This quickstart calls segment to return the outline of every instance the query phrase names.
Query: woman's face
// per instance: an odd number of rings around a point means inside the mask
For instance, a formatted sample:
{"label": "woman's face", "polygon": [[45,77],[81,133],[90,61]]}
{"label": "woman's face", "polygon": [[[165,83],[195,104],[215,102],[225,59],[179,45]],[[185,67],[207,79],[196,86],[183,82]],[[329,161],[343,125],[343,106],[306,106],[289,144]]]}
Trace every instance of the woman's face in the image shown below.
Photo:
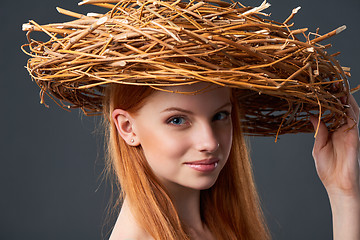
{"label": "woman's face", "polygon": [[[137,140],[142,147],[146,158],[153,171],[163,184],[169,189],[180,186],[200,190],[210,188],[215,182],[221,170],[227,161],[231,147],[232,141],[232,127],[231,114],[232,106],[230,100],[230,89],[216,86],[212,86],[210,91],[194,95],[170,93],[161,91],[157,91],[147,99],[145,104],[133,117],[133,130],[136,135]],[[167,88],[173,91],[182,91],[191,92],[197,90],[207,85],[201,84],[196,85]]]}

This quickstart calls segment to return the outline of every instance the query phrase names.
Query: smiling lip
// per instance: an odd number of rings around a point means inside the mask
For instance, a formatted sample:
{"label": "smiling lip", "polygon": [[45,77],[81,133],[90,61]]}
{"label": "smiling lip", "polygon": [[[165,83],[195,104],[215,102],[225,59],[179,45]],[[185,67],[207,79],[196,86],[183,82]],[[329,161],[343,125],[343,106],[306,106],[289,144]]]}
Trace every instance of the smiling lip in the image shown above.
{"label": "smiling lip", "polygon": [[211,172],[215,170],[218,164],[219,160],[218,158],[213,158],[209,159],[202,160],[198,161],[190,162],[183,163],[186,165],[190,167],[195,170],[202,172]]}

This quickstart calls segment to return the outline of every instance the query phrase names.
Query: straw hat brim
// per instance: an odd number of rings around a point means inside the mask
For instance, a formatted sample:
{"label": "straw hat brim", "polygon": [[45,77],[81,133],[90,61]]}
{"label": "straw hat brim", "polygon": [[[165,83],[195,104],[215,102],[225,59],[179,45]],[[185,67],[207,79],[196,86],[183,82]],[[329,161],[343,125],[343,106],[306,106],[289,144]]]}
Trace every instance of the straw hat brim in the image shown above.
{"label": "straw hat brim", "polygon": [[[264,136],[314,131],[309,119],[309,115],[320,115],[331,131],[341,126],[346,120],[345,104],[339,100],[350,92],[347,80],[347,73],[334,58],[324,50],[330,46],[320,44],[321,41],[342,31],[345,27],[339,28],[327,34],[322,35],[316,34],[311,40],[305,29],[291,29],[289,22],[298,9],[294,9],[289,18],[282,23],[269,20],[263,10],[270,6],[265,0],[259,7],[245,7],[237,3],[231,4],[222,0],[190,1],[125,0],[87,0],[80,4],[92,4],[110,9],[106,14],[93,14],[84,15],[58,8],[59,12],[76,18],[76,20],[63,23],[40,25],[33,21],[23,25],[23,30],[28,32],[29,43],[21,48],[31,57],[26,65],[31,76],[41,89],[41,98],[43,103],[45,94],[56,100],[64,108],[80,108],[88,115],[99,114],[102,110],[104,89],[110,84],[129,84],[152,87],[159,90],[163,87],[201,82],[207,82],[235,88],[243,114],[244,129],[247,134]],[[29,35],[33,31],[41,31],[49,36],[49,41],[43,42],[31,39]]]}

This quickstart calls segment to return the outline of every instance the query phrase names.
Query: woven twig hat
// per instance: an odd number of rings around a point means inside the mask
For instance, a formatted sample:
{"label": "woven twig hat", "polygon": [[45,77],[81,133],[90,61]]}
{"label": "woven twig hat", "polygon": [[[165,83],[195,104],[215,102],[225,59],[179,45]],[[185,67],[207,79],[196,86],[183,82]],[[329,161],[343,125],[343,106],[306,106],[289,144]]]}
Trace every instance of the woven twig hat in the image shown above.
{"label": "woven twig hat", "polygon": [[[27,32],[29,43],[21,47],[30,57],[27,66],[29,73],[41,89],[41,102],[44,103],[44,94],[61,101],[55,101],[63,108],[80,108],[88,115],[101,113],[104,89],[110,84],[127,84],[148,86],[158,89],[169,86],[207,82],[229,87],[235,88],[244,115],[245,131],[253,135],[273,135],[313,131],[309,121],[309,115],[318,114],[331,130],[338,128],[346,119],[345,106],[339,99],[349,93],[346,69],[341,67],[335,59],[324,50],[331,46],[318,43],[342,31],[344,26],[324,35],[306,33],[307,29],[291,29],[290,21],[299,8],[294,9],[288,19],[281,23],[270,20],[262,11],[271,5],[265,1],[258,7],[245,7],[238,3],[230,3],[219,0],[170,1],[152,0],[86,0],[80,4],[91,4],[110,9],[106,14],[91,13],[84,15],[58,8],[59,12],[76,18],[76,20],[63,23],[40,25],[33,21],[23,25],[23,30]],[[41,31],[51,38],[46,42],[30,39],[31,31]]]}

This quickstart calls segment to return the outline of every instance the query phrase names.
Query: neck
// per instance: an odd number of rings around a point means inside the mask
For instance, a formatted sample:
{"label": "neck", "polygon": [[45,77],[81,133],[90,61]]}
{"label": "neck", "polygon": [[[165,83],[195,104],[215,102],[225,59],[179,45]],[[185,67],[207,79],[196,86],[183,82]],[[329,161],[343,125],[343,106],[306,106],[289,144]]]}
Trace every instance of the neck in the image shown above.
{"label": "neck", "polygon": [[[205,240],[214,239],[212,235],[205,225],[202,222],[200,212],[200,190],[189,189],[182,186],[173,187],[165,186],[168,191],[178,212],[180,218],[187,228],[187,230],[191,237],[191,239],[197,240],[200,239]],[[150,235],[144,231],[141,226],[139,226],[136,220],[131,212],[131,207],[127,197],[124,202],[118,219],[114,227],[110,240],[125,239],[129,238],[130,239],[152,239]]]}
{"label": "neck", "polygon": [[169,193],[178,212],[180,218],[183,223],[191,230],[198,231],[200,232],[204,230],[204,226],[202,223],[200,211],[200,190],[191,189],[183,186],[176,185],[174,186],[165,186]]}

